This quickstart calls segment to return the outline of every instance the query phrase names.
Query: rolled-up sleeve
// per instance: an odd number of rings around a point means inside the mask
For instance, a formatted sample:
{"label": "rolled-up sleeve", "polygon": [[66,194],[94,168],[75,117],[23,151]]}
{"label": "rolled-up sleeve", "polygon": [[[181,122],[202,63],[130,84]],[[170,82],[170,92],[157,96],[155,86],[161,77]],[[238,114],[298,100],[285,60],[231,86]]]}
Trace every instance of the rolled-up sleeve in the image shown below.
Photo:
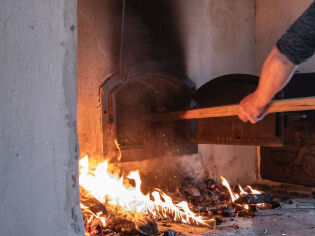
{"label": "rolled-up sleeve", "polygon": [[286,56],[290,61],[297,65],[311,57],[315,51],[315,0],[306,11],[293,23],[287,31],[278,41],[276,45],[280,52]]}

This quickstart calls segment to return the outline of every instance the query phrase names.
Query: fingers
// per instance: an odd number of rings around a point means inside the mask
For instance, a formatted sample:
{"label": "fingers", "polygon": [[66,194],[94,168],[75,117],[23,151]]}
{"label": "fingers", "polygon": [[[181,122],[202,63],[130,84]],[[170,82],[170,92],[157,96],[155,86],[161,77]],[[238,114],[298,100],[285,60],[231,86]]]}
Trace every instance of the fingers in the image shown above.
{"label": "fingers", "polygon": [[250,123],[255,124],[257,122],[256,119],[257,118],[252,117],[248,117],[248,118],[250,122]]}
{"label": "fingers", "polygon": [[238,116],[241,121],[246,122],[250,121],[253,125],[254,124],[258,122],[264,118],[267,114],[257,109],[249,109],[245,107],[244,109],[244,105],[240,104],[238,108]]}
{"label": "fingers", "polygon": [[258,115],[257,113],[255,114],[256,113],[252,114],[254,113],[250,114],[247,116],[247,117],[252,124],[254,124],[261,120],[263,118],[258,118],[260,117],[258,112]]}
{"label": "fingers", "polygon": [[246,123],[247,121],[248,123],[248,121],[247,117],[242,115],[238,115],[239,119]]}
{"label": "fingers", "polygon": [[266,114],[264,112],[266,108],[267,107],[261,107],[257,102],[258,99],[255,93],[251,93],[241,100],[241,101],[238,107],[238,117],[244,122],[250,121],[253,125],[254,124],[261,120],[265,117]]}
{"label": "fingers", "polygon": [[246,117],[250,122],[250,123],[254,124],[258,122],[263,119],[265,115],[259,115],[259,113],[257,114],[258,113],[254,114],[256,113],[252,114],[247,114]]}
{"label": "fingers", "polygon": [[248,119],[246,115],[242,106],[240,105],[239,104],[238,111],[238,115],[239,119],[243,121],[244,122],[248,122]]}
{"label": "fingers", "polygon": [[268,113],[262,113],[258,116],[257,116],[255,120],[256,120],[256,123],[264,118],[267,114]]}

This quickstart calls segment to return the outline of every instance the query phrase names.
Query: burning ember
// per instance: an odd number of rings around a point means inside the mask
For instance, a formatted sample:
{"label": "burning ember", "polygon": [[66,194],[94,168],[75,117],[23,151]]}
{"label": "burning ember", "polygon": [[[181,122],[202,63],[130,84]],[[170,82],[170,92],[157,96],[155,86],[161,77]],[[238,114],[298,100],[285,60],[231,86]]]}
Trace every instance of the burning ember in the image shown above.
{"label": "burning ember", "polygon": [[[79,161],[80,169],[80,175],[79,180],[80,184],[81,206],[86,228],[86,235],[103,235],[108,234],[102,230],[109,230],[134,234],[139,233],[143,235],[152,235],[158,232],[156,221],[161,220],[171,221],[213,228],[223,220],[222,217],[232,217],[237,216],[254,217],[256,209],[271,208],[276,207],[270,194],[267,194],[254,189],[250,185],[243,189],[239,184],[238,191],[233,190],[226,179],[222,177],[222,185],[218,185],[212,180],[207,180],[196,188],[192,182],[188,180],[184,180],[183,185],[179,190],[181,196],[174,201],[170,196],[158,189],[151,193],[147,194],[143,194],[141,190],[141,181],[139,171],[132,171],[126,178],[110,172],[107,160],[98,164],[95,170],[90,170],[87,155]],[[129,183],[134,181],[134,185]]]}
{"label": "burning ember", "polygon": [[216,223],[219,224],[224,221],[224,217],[234,217],[238,216],[242,217],[254,217],[258,209],[269,209],[278,207],[279,203],[273,201],[272,195],[253,189],[250,185],[244,188],[239,185],[235,188],[232,188],[228,182],[224,177],[221,176],[222,184],[217,184],[214,180],[210,179],[205,180],[204,183],[194,184],[192,179],[188,179],[184,180],[179,190],[182,198],[186,199],[193,208],[193,212],[198,212],[202,215],[206,215],[211,218],[216,219]]}
{"label": "burning ember", "polygon": [[239,184],[238,186],[239,190],[238,194],[233,192],[227,180],[223,177],[221,177],[222,183],[222,185],[226,187],[228,190],[231,197],[231,200],[236,213],[241,215],[248,217],[250,217],[254,216],[257,209],[269,209],[279,207],[279,203],[273,201],[273,197],[270,194],[259,191],[254,189],[250,186],[246,186],[246,192]]}

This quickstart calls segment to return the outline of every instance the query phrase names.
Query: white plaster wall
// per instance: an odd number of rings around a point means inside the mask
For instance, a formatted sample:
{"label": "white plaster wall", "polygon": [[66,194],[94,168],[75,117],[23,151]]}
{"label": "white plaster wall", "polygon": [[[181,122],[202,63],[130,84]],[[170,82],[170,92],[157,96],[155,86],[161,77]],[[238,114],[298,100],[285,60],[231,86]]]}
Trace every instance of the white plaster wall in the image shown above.
{"label": "white plaster wall", "polygon": [[0,0],[0,7],[0,205],[0,236],[84,235],[84,229],[79,204],[77,170],[78,150],[76,132],[76,35],[77,28],[76,19],[76,0]]}
{"label": "white plaster wall", "polygon": [[200,0],[196,1],[182,0],[173,0],[174,5],[178,18],[178,26],[181,36],[184,54],[186,61],[186,73],[199,87],[210,80],[219,76],[232,73],[254,73],[255,43],[255,2],[251,0]]}
{"label": "white plaster wall", "polygon": [[[197,5],[196,1],[184,0],[173,1],[178,18],[178,26],[182,41],[186,65],[186,73],[199,87],[210,80],[222,75],[234,73],[243,73],[254,74],[255,60],[255,1],[249,0],[199,0]],[[214,145],[199,145],[199,160],[206,170],[208,177],[213,178],[220,182],[220,176],[222,175],[229,179],[232,183],[239,183],[243,184],[255,182],[257,179],[257,168],[256,147],[240,146]]]}
{"label": "white plaster wall", "polygon": [[[304,11],[314,0],[256,0],[256,73],[259,74],[262,67],[263,63],[269,52],[274,45],[281,36],[288,28]],[[300,65],[298,71],[303,72],[315,72],[315,57],[313,57]]]}

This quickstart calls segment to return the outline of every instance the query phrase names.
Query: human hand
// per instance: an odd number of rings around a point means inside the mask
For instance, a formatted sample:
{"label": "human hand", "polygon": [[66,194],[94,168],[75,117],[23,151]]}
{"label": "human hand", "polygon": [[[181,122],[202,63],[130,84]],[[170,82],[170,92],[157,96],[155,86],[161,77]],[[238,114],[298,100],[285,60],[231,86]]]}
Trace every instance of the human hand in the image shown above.
{"label": "human hand", "polygon": [[266,113],[264,113],[265,110],[268,104],[269,103],[262,104],[258,97],[256,93],[254,92],[243,98],[238,107],[238,115],[239,119],[245,122],[249,121],[254,124],[261,120],[265,117]]}

